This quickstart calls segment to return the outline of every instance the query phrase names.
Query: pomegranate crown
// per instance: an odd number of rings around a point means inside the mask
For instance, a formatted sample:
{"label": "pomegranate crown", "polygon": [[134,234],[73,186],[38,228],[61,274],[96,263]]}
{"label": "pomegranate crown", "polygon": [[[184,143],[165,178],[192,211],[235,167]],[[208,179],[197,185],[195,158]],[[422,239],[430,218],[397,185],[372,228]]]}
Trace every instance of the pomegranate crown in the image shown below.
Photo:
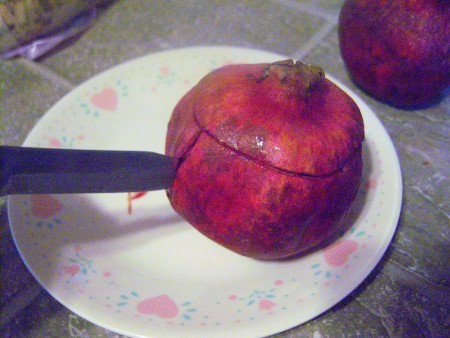
{"label": "pomegranate crown", "polygon": [[279,79],[281,83],[290,86],[300,87],[302,92],[306,93],[320,83],[325,76],[323,69],[317,66],[305,64],[298,60],[294,63],[293,59],[286,59],[288,60],[278,61],[270,64],[264,68],[263,73],[256,81],[261,81],[272,75]]}

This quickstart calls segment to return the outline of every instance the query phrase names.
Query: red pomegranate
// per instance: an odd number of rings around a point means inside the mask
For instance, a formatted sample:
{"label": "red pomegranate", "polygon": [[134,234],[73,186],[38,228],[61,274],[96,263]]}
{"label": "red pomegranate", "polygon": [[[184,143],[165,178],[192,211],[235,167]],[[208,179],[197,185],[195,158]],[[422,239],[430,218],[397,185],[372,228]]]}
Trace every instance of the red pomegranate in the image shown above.
{"label": "red pomegranate", "polygon": [[356,84],[377,99],[401,107],[410,107],[426,105],[435,101],[443,90],[450,85],[450,2],[443,0],[346,0],[342,8],[339,20],[339,38],[341,54],[351,76]]}
{"label": "red pomegranate", "polygon": [[167,193],[173,208],[204,235],[231,250],[242,255],[260,259],[280,259],[305,252],[344,229],[346,225],[340,221],[354,199],[360,183],[362,168],[361,144],[364,137],[363,121],[358,107],[349,96],[325,77],[320,69],[287,60],[270,64],[246,64],[225,66],[208,74],[182,98],[175,108],[169,123],[166,144],[166,154],[184,159],[178,169],[173,187]]}

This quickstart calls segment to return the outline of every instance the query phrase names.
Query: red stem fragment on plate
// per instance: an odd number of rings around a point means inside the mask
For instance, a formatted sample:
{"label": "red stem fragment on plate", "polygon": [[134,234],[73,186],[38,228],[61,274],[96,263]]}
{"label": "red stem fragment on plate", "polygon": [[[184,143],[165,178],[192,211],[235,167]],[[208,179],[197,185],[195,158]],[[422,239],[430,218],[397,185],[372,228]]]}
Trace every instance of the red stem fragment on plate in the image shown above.
{"label": "red stem fragment on plate", "polygon": [[146,195],[148,193],[146,192],[129,192],[128,195],[127,199],[128,205],[128,214],[132,215],[132,200],[138,199]]}

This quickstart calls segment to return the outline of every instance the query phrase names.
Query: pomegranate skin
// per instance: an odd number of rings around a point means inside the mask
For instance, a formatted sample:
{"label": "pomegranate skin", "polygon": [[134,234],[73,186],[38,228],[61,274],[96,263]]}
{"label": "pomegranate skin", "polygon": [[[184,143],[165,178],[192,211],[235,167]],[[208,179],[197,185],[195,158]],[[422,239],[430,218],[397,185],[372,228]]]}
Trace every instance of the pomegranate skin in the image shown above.
{"label": "pomegranate skin", "polygon": [[226,66],[210,73],[185,95],[176,106],[169,123],[166,144],[166,154],[182,158],[173,186],[167,193],[173,208],[199,231],[221,245],[239,254],[259,259],[280,259],[303,253],[341,232],[348,226],[340,221],[357,195],[362,172],[361,143],[364,137],[363,121],[357,106],[342,90],[326,79],[308,81],[294,72],[284,76],[285,65],[270,72],[270,64]]}
{"label": "pomegranate skin", "polygon": [[341,54],[353,81],[374,98],[396,106],[405,108],[427,105],[437,100],[441,92],[450,85],[450,2],[440,0],[400,0],[390,1],[368,0],[346,0],[340,13],[338,29]]}

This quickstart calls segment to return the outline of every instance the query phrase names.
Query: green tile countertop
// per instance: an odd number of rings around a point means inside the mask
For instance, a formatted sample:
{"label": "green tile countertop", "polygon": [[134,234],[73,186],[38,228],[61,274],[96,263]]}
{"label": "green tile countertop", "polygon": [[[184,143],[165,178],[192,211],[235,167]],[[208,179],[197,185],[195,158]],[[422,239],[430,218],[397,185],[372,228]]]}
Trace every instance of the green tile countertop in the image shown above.
{"label": "green tile countertop", "polygon": [[[20,145],[32,128],[53,104],[74,88],[93,76],[123,62],[155,52],[190,46],[223,45],[246,47],[273,52],[320,65],[330,74],[354,90],[375,112],[393,140],[401,165],[403,180],[403,204],[398,227],[393,240],[381,261],[365,281],[341,302],[316,318],[302,325],[277,334],[272,337],[450,337],[449,195],[450,94],[447,90],[440,102],[427,108],[418,110],[400,110],[374,100],[356,87],[350,80],[340,55],[337,34],[337,22],[342,0],[207,1],[161,1],[121,0],[99,9],[96,23],[83,34],[36,61],[19,58],[0,61],[0,144]],[[14,244],[8,223],[5,199],[0,200],[0,337],[119,337],[116,333],[94,325],[62,306],[41,287],[26,268]]]}

